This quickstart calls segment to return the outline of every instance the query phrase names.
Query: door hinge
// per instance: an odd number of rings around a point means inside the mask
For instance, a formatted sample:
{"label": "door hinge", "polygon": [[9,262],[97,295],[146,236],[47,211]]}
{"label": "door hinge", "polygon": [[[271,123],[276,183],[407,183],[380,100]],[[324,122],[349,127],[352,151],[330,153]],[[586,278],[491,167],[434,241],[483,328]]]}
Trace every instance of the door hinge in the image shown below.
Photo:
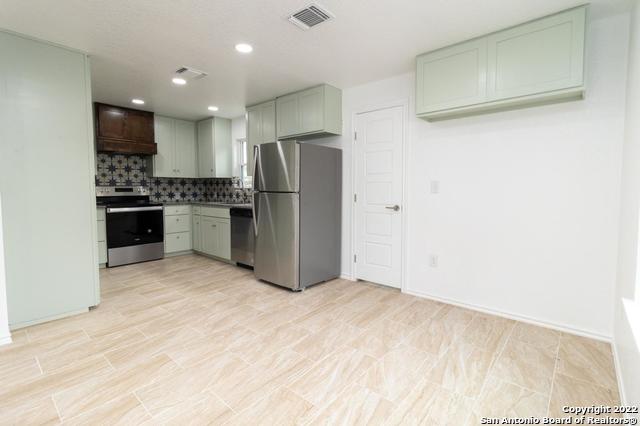
{"label": "door hinge", "polygon": [[357,194],[354,193],[354,202],[357,202]]}
{"label": "door hinge", "polygon": [[357,263],[357,256],[358,255],[354,254],[354,263]]}

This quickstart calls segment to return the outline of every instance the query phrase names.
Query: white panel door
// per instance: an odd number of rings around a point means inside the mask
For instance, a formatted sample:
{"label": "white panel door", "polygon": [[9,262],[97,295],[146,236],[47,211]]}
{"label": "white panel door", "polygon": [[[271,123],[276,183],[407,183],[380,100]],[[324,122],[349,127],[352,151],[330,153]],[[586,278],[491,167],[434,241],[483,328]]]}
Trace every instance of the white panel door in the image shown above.
{"label": "white panel door", "polygon": [[356,261],[355,266],[356,278],[399,288],[401,284],[402,175],[403,127],[403,107],[393,107],[366,113],[358,114],[356,118],[355,127],[357,138],[355,145],[356,171]]}

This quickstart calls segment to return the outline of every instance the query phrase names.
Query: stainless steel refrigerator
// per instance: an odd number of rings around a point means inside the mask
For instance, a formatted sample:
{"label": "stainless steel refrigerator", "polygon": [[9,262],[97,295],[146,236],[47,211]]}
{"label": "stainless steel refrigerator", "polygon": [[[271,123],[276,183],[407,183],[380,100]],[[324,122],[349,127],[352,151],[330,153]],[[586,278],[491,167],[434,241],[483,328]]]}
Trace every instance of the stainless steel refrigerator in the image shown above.
{"label": "stainless steel refrigerator", "polygon": [[255,146],[253,178],[254,182],[253,205],[254,210],[255,248],[254,271],[257,278],[297,291],[312,285],[338,277],[340,273],[342,156],[341,150],[318,145],[293,141],[280,141]]}

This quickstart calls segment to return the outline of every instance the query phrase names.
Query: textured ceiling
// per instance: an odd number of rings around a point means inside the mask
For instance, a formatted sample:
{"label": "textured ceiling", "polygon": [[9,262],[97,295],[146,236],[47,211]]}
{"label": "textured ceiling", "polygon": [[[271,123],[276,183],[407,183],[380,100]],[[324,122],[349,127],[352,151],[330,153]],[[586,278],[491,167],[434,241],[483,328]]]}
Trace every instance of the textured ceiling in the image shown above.
{"label": "textured ceiling", "polygon": [[[302,31],[287,21],[286,16],[311,2],[297,0],[0,0],[0,27],[86,51],[92,56],[93,95],[95,100],[128,106],[131,98],[138,97],[146,101],[145,109],[187,119],[198,119],[209,115],[207,105],[220,106],[219,116],[238,117],[244,112],[244,106],[323,82],[345,88],[410,71],[417,54],[585,3],[581,0],[325,0],[320,3],[334,13],[336,18],[309,31]],[[174,70],[182,66],[188,66],[210,73],[207,78],[180,88],[170,83]],[[594,0],[591,13],[595,15],[620,13],[628,8],[627,0]],[[233,49],[237,42],[249,42],[255,47],[251,55],[240,55]]]}

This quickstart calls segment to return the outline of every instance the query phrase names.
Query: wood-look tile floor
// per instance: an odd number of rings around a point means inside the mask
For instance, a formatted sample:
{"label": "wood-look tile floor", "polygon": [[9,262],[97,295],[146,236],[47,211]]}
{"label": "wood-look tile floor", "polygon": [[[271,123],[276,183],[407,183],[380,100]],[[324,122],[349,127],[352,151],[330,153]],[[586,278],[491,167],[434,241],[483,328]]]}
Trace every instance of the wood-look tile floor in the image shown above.
{"label": "wood-look tile floor", "polygon": [[16,331],[13,344],[0,347],[0,424],[209,424],[254,425],[379,424],[476,425],[482,416],[564,416],[563,405],[614,405],[619,402],[610,346],[604,343],[402,294],[395,290],[369,284],[336,280],[296,293],[256,281],[251,272],[196,255],[190,255],[101,271],[102,305],[88,313]]}

